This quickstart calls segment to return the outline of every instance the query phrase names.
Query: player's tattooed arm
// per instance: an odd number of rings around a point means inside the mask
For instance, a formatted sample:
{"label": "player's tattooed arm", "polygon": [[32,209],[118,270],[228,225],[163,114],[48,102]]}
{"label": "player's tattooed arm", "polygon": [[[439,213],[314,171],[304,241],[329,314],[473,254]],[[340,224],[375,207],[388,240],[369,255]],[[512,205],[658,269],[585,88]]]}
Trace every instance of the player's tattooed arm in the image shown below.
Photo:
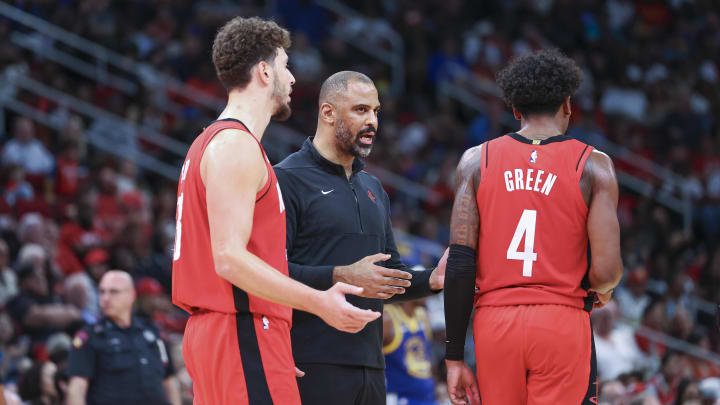
{"label": "player's tattooed arm", "polygon": [[455,177],[455,199],[451,215],[450,248],[447,264],[445,283],[446,353],[447,381],[448,393],[453,404],[480,403],[479,393],[473,373],[464,363],[464,347],[465,337],[473,306],[476,268],[476,253],[480,221],[476,197],[481,178],[481,159],[482,145],[466,151],[459,162]]}
{"label": "player's tattooed arm", "polygon": [[450,223],[450,244],[454,244],[466,246],[473,249],[477,249],[478,235],[480,221],[476,198],[477,191],[481,177],[480,168],[481,146],[476,146],[466,151],[459,162],[455,176],[455,200],[453,206]]}
{"label": "player's tattooed arm", "polygon": [[480,159],[482,146],[478,146],[465,152],[458,165],[455,177],[455,187],[456,195],[451,216],[450,246],[444,283],[445,289],[444,301],[445,305],[446,331],[446,359],[450,361],[462,361],[463,357],[466,332],[472,310],[474,293],[474,282],[476,275],[476,253],[480,220],[475,196],[480,179]]}

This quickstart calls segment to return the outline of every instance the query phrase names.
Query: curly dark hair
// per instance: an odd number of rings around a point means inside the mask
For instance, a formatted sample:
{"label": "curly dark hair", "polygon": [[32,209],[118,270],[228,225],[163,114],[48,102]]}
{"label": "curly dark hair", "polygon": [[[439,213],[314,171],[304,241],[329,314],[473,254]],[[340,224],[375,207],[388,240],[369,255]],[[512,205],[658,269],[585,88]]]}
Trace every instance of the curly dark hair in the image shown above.
{"label": "curly dark hair", "polygon": [[546,49],[516,57],[503,69],[497,74],[497,82],[503,93],[503,97],[508,106],[514,106],[522,115],[543,114],[555,114],[566,98],[573,95],[579,87],[583,77],[582,72],[575,62],[556,49]]}
{"label": "curly dark hair", "polygon": [[272,62],[277,54],[277,48],[281,47],[287,50],[291,44],[289,32],[274,22],[256,17],[247,18],[235,17],[224,25],[218,32],[214,40],[212,51],[212,58],[218,78],[226,89],[243,88],[250,82],[251,76],[250,71],[252,67],[261,61]]}

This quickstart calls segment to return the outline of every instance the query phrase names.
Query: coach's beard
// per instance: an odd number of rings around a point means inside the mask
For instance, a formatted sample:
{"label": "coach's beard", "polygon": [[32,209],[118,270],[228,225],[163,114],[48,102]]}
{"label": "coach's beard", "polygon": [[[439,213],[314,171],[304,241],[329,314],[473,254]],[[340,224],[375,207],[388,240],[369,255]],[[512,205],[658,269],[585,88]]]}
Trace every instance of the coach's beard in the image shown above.
{"label": "coach's beard", "polygon": [[344,122],[341,118],[335,126],[334,130],[337,144],[342,151],[355,157],[366,158],[371,152],[372,148],[372,144],[368,145],[362,144],[360,141],[360,136],[366,133],[375,133],[375,130],[371,127],[364,128],[355,135],[352,134],[349,129],[345,126]]}

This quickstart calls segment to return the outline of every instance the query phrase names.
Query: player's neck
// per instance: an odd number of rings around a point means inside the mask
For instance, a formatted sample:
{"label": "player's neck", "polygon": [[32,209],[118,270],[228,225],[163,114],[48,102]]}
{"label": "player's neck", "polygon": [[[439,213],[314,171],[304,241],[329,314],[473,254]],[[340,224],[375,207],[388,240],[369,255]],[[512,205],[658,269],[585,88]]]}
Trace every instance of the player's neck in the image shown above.
{"label": "player's neck", "polygon": [[549,116],[535,116],[527,118],[523,117],[521,121],[521,129],[516,132],[526,138],[533,140],[543,140],[555,136],[564,134],[564,126],[560,123],[558,121],[557,117]]}
{"label": "player's neck", "polygon": [[270,120],[272,112],[271,100],[259,91],[248,88],[241,91],[231,90],[228,97],[228,102],[225,108],[217,119],[223,119],[232,118],[241,121],[256,138],[261,139]]}
{"label": "player's neck", "polygon": [[318,127],[313,141],[313,145],[322,156],[329,161],[344,167],[346,175],[349,178],[352,173],[352,167],[354,160],[354,156],[342,152],[338,149],[332,129],[325,131],[322,128]]}

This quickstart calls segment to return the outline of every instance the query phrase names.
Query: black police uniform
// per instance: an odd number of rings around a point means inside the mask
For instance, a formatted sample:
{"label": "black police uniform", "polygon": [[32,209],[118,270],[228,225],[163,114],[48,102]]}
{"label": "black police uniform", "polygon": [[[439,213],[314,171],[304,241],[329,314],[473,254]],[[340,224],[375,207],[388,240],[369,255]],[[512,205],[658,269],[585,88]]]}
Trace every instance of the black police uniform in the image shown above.
{"label": "black police uniform", "polygon": [[[390,218],[390,201],[379,180],[363,170],[364,164],[360,159],[355,159],[352,166],[352,175],[348,179],[342,166],[326,160],[313,146],[312,138],[308,138],[298,152],[292,154],[274,167],[282,192],[286,213],[289,272],[291,277],[315,288],[324,290],[332,287],[332,273],[335,266],[351,264],[366,256],[378,253],[390,254],[391,258],[380,265],[413,273],[412,286],[406,289],[406,293],[394,296],[392,300],[405,300],[430,295],[429,278],[431,271],[413,271],[401,261],[393,236]],[[382,353],[382,318],[371,322],[361,331],[356,334],[341,332],[329,326],[317,316],[301,311],[294,311],[291,338],[295,363],[307,374],[298,383],[303,404],[361,404],[376,405],[385,403],[384,357]],[[347,300],[356,306],[382,312],[383,300],[347,295]]]}
{"label": "black police uniform", "polygon": [[166,348],[156,329],[149,321],[133,316],[129,328],[121,328],[107,317],[103,317],[97,324],[88,326],[77,332],[73,340],[73,349],[70,354],[67,374],[71,377],[75,376],[87,378],[89,382],[87,397],[87,405],[128,405],[132,404],[155,405],[169,405],[163,386],[163,381],[175,373]]}

